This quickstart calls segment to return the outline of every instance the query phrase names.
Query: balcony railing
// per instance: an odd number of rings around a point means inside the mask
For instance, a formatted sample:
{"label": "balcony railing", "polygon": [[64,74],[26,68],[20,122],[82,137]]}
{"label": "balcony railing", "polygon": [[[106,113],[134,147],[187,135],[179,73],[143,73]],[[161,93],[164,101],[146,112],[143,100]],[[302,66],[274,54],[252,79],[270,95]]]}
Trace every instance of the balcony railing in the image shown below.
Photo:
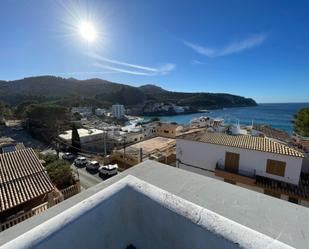
{"label": "balcony railing", "polygon": [[33,208],[29,211],[17,216],[17,217],[14,218],[0,224],[0,231],[6,230],[7,229],[27,219],[44,211],[48,209],[48,202],[46,202],[42,204],[34,208]]}
{"label": "balcony railing", "polygon": [[237,171],[226,168],[225,165],[219,162],[217,162],[216,167],[216,169],[224,171],[235,174],[242,176],[253,178],[255,178],[256,174],[256,170],[255,169],[252,173],[252,171],[248,171],[240,169],[237,170]]}

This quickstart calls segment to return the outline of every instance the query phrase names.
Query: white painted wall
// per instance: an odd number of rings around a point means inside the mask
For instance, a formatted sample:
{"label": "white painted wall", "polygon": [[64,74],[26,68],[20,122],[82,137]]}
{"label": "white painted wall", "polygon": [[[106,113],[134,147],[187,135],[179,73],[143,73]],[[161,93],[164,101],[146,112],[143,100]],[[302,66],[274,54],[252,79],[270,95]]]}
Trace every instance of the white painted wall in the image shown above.
{"label": "white painted wall", "polygon": [[[247,172],[253,175],[255,173],[270,178],[298,185],[300,174],[302,167],[302,162],[303,158],[282,155],[278,154],[238,148],[205,143],[195,141],[180,139],[176,139],[176,155],[177,159],[186,164],[197,166],[204,169],[214,170],[218,161],[223,165],[225,161],[225,152],[240,153],[239,171]],[[285,176],[283,177],[278,176],[266,173],[267,158],[286,162]],[[194,169],[193,167],[189,167],[179,163],[179,167],[196,173],[200,173],[208,175],[209,173],[199,169]]]}

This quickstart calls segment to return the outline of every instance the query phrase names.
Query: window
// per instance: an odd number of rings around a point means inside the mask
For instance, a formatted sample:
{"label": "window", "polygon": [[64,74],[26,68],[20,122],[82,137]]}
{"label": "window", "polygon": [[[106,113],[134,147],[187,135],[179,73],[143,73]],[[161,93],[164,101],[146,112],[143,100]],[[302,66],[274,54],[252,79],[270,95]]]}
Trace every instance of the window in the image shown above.
{"label": "window", "polygon": [[164,130],[164,133],[169,133],[169,131],[168,130]]}
{"label": "window", "polygon": [[271,174],[284,177],[285,174],[286,162],[274,160],[268,159],[267,162],[266,172],[270,174]]}

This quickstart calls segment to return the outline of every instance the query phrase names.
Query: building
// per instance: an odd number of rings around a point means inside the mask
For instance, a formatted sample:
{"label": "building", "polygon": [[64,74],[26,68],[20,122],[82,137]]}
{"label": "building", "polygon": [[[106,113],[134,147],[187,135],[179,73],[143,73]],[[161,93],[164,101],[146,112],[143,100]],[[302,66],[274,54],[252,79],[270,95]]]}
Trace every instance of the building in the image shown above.
{"label": "building", "polygon": [[123,118],[125,114],[125,110],[124,105],[119,104],[116,104],[112,105],[112,113],[113,117],[118,118],[116,119],[120,119]]}
{"label": "building", "polygon": [[[11,220],[19,217],[22,220],[33,215],[32,211],[37,207],[41,207],[36,210],[37,214],[41,211],[42,205],[47,208],[52,193],[55,189],[46,172],[35,153],[33,149],[29,148],[30,149],[21,149],[11,152],[0,154],[0,225],[1,231],[4,230]],[[14,221],[17,223],[21,221]]]}
{"label": "building", "polygon": [[[90,152],[96,152],[100,151],[102,152],[104,151],[104,147],[105,131],[96,129],[86,129],[82,128],[77,130],[80,138],[80,141],[82,150]],[[58,138],[61,140],[58,142],[62,142],[65,147],[66,143],[69,147],[71,145],[72,135],[72,130],[68,130],[58,136]]]}
{"label": "building", "polygon": [[175,151],[175,146],[176,144],[175,139],[162,137],[155,137],[150,139],[149,139],[136,143],[125,148],[120,149],[115,151],[113,151],[112,158],[115,162],[120,163],[123,168],[127,168],[136,165],[142,161],[150,158],[154,160],[163,162],[168,163],[175,162],[176,158]]}
{"label": "building", "polygon": [[92,107],[72,107],[71,109],[71,113],[73,114],[77,113],[81,115],[83,117],[87,117],[92,115]]}
{"label": "building", "polygon": [[2,233],[0,244],[2,249],[25,248],[49,249],[54,248],[78,249],[83,248],[93,249],[100,248],[110,249],[115,248],[146,248],[150,249],[165,248],[194,249],[200,248],[225,249],[247,248],[254,249],[266,248],[271,249],[307,249],[309,242],[309,209],[213,179],[151,161],[146,161],[111,178],[65,201],[46,211],[42,215],[34,217],[13,227]]}
{"label": "building", "polygon": [[176,139],[177,167],[201,174],[216,177],[230,183],[245,187],[257,191],[304,205],[309,207],[309,175],[302,173],[302,169],[304,154],[290,147],[267,138],[248,136],[232,136],[220,133],[199,132],[180,136]]}
{"label": "building", "polygon": [[153,122],[145,124],[144,125],[143,123],[142,128],[144,135],[145,138],[150,138],[155,136],[156,134],[156,127],[158,126],[158,122]]}
{"label": "building", "polygon": [[16,151],[17,150],[26,149],[26,148],[23,143],[19,143],[17,142],[13,139],[9,137],[0,137],[0,153],[4,153]]}
{"label": "building", "polygon": [[177,124],[178,123],[166,123],[158,122],[158,124],[155,128],[156,136],[165,137],[174,138],[180,134],[183,129],[183,127],[182,126]]}
{"label": "building", "polygon": [[5,120],[5,126],[10,128],[14,130],[22,130],[23,128],[23,121],[21,120]]}
{"label": "building", "polygon": [[106,110],[101,108],[97,108],[96,110],[95,108],[95,115],[100,116],[104,116],[105,115],[107,111]]}

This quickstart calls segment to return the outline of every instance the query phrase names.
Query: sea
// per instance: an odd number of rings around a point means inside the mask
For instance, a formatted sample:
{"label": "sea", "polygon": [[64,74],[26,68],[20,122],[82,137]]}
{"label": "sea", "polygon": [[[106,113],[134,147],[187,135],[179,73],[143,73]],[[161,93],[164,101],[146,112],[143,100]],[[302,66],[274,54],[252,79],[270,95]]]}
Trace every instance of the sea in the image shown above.
{"label": "sea", "polygon": [[[164,116],[159,117],[161,121],[170,122],[176,122],[179,124],[185,125],[189,124],[192,119],[197,117],[204,116],[208,116],[212,118],[223,118],[226,124],[234,124],[239,121],[241,125],[262,124],[268,125],[276,128],[281,129],[291,134],[293,130],[293,123],[292,123],[294,116],[300,109],[305,107],[309,108],[309,103],[274,103],[268,104],[258,104],[258,106],[250,107],[228,108],[219,109],[213,110],[209,110],[209,112],[180,115]],[[153,117],[144,117],[144,120],[148,120]]]}

